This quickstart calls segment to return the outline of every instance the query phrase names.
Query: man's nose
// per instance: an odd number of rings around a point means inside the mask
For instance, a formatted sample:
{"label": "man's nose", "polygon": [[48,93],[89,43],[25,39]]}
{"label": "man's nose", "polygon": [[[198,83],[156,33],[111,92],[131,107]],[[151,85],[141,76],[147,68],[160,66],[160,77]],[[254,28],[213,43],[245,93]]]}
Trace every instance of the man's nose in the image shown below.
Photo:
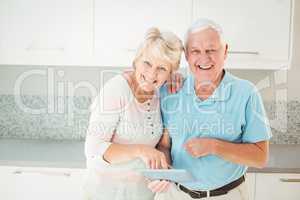
{"label": "man's nose", "polygon": [[202,53],[204,54],[199,54],[199,57],[198,58],[201,62],[206,63],[210,61],[211,59],[210,55],[206,54],[208,53]]}

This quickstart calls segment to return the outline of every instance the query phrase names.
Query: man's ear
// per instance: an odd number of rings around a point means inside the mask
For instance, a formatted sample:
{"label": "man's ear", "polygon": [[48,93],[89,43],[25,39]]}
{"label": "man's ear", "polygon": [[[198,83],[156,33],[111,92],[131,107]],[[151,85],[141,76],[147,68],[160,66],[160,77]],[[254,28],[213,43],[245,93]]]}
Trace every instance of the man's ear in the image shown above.
{"label": "man's ear", "polygon": [[224,55],[224,59],[226,59],[228,54],[228,44],[226,42],[225,46]]}

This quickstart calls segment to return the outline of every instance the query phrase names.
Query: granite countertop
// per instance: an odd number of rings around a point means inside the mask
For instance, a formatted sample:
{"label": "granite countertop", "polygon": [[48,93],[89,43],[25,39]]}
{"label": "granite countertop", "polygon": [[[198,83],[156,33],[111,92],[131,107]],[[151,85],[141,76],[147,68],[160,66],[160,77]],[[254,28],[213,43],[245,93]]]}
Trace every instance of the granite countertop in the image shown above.
{"label": "granite countertop", "polygon": [[[0,165],[11,166],[45,167],[66,168],[77,168],[81,169],[85,168],[84,145],[84,141],[65,141],[43,140],[10,139],[0,139]],[[272,144],[270,147],[270,157],[268,166],[266,168],[262,169],[249,168],[248,172],[275,173],[300,173],[300,161],[299,157],[300,153],[300,145],[278,145]]]}
{"label": "granite countertop", "polygon": [[247,172],[252,172],[271,173],[300,173],[300,161],[299,157],[300,153],[300,145],[290,144],[271,144],[270,146],[270,150],[269,161],[267,167],[262,169],[249,168]]}
{"label": "granite countertop", "polygon": [[0,165],[17,166],[40,167],[75,168],[85,168],[84,145],[84,141],[66,141],[44,140],[18,139],[0,139]]}

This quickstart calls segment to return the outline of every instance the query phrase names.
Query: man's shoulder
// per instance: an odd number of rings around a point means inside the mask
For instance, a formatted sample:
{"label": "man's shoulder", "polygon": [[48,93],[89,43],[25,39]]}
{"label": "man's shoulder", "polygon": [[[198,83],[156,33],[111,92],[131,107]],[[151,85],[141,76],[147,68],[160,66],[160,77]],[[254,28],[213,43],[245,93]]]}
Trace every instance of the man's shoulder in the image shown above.
{"label": "man's shoulder", "polygon": [[227,79],[227,83],[229,83],[232,87],[232,89],[236,92],[241,92],[250,94],[254,91],[257,91],[257,89],[255,85],[251,81],[241,78],[238,77],[228,72],[226,72],[228,77]]}

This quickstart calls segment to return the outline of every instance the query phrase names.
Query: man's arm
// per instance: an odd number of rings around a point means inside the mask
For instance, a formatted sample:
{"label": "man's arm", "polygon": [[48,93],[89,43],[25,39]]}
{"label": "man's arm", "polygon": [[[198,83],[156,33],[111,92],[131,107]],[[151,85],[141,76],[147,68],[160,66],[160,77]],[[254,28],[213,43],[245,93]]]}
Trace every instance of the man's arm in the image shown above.
{"label": "man's arm", "polygon": [[240,164],[258,168],[262,168],[266,166],[268,161],[269,149],[269,142],[267,141],[263,141],[255,143],[238,143],[240,144],[219,140],[217,140],[215,144],[214,151],[215,154],[223,158],[232,162]]}
{"label": "man's arm", "polygon": [[205,156],[211,154],[216,155],[224,159],[238,164],[245,165],[258,168],[262,168],[265,167],[268,161],[269,149],[269,141],[263,141],[255,143],[234,143],[222,140],[209,138],[195,138],[190,140],[184,145],[186,150],[194,157],[198,157]]}

